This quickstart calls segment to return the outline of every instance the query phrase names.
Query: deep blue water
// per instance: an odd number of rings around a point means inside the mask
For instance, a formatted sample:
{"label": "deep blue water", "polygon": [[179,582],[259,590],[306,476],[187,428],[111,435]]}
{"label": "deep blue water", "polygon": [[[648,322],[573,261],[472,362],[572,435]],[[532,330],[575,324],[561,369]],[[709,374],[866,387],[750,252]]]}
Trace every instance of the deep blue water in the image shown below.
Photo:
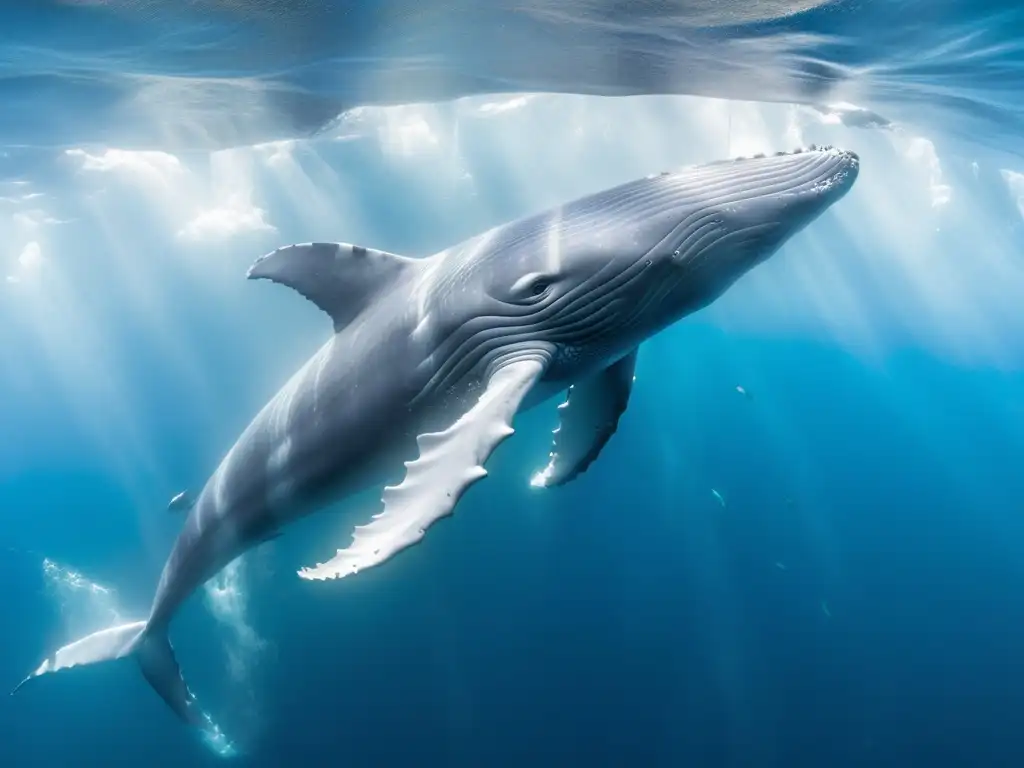
{"label": "deep blue water", "polygon": [[[175,492],[200,487],[247,421],[331,332],[323,315],[284,287],[245,282],[245,269],[259,255],[289,242],[338,240],[425,256],[502,221],[665,167],[816,142],[847,146],[861,154],[861,178],[848,197],[710,307],[642,346],[631,404],[616,434],[591,470],[564,488],[539,492],[526,482],[547,455],[555,402],[526,415],[453,516],[386,565],[338,582],[302,582],[294,573],[343,547],[368,498],[307,520],[245,558],[227,580],[193,598],[171,629],[185,678],[249,765],[1016,766],[1024,762],[1024,472],[1024,269],[1021,262],[1024,165],[1019,161],[1020,9],[1009,4],[842,2],[755,27],[692,27],[698,4],[655,3],[640,15],[619,4],[584,3],[555,17],[543,2],[516,16],[506,6],[363,4],[344,13],[331,3],[259,6],[246,18],[225,3],[176,11],[155,1],[90,7],[48,2],[0,9],[1,91],[10,106],[0,124],[0,400],[0,679],[12,687],[58,646],[115,621],[143,616],[181,520],[163,510]],[[128,661],[60,672],[0,700],[0,764],[13,766],[222,765],[223,757],[177,721]],[[847,99],[894,120],[893,130],[846,127],[805,106],[718,102],[707,95],[823,103]],[[654,62],[660,50],[696,56],[716,77],[666,80]],[[710,62],[751,47],[777,90]],[[141,75],[179,76],[170,89],[134,102]],[[249,112],[236,94],[262,91],[277,93]],[[413,107],[402,103],[474,94],[472,99]],[[603,97],[599,94],[682,92],[690,95]],[[517,96],[532,90],[591,94]]]}
{"label": "deep blue water", "polygon": [[[256,669],[260,731],[254,765],[344,758],[353,765],[568,763],[670,765],[685,760],[707,765],[1010,765],[1020,753],[1019,594],[1024,574],[1016,544],[1024,533],[1015,511],[1024,483],[1012,460],[1021,440],[1000,426],[1022,378],[954,371],[916,353],[901,354],[881,370],[868,372],[846,354],[815,344],[731,338],[701,326],[674,333],[646,350],[639,371],[645,380],[668,375],[678,394],[642,397],[605,460],[612,466],[540,504],[512,475],[529,467],[521,451],[507,455],[489,485],[476,488],[460,516],[434,533],[433,541],[360,580],[313,589],[281,567],[261,582],[254,620],[272,640],[276,652]],[[75,670],[6,704],[4,750],[19,764],[102,765],[115,753],[128,764],[210,763],[130,667]],[[136,519],[117,484],[80,458],[5,481],[5,497],[24,499],[27,516],[61,515],[62,532],[27,536],[144,596],[139,573],[157,574],[139,537],[95,528],[97,515]],[[5,582],[18,591],[4,606],[6,668],[14,675],[58,634],[31,556],[5,557]],[[182,663],[195,681],[222,671],[212,623],[192,610],[175,629]],[[927,384],[944,411],[922,430],[907,425],[893,391]],[[758,372],[755,400],[740,400],[730,387],[737,362]],[[664,445],[669,444],[684,467],[671,477]],[[723,511],[707,490],[711,478],[729,500]],[[681,343],[688,349],[687,363],[664,359]]]}

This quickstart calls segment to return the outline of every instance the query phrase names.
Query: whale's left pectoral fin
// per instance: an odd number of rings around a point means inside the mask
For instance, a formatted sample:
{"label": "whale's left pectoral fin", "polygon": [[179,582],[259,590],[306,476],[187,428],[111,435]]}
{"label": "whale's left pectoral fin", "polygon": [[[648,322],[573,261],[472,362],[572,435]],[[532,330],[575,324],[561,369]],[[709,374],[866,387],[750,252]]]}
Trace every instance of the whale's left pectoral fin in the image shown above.
{"label": "whale's left pectoral fin", "polygon": [[617,429],[619,420],[627,407],[633,384],[637,351],[635,348],[630,354],[592,377],[571,387],[564,403],[559,406],[560,422],[554,433],[552,448],[547,466],[530,480],[534,487],[551,487],[564,484],[581,474],[592,464]]}
{"label": "whale's left pectoral fin", "polygon": [[511,422],[523,399],[543,372],[543,365],[534,359],[507,364],[494,373],[476,404],[450,427],[442,432],[422,434],[418,438],[419,458],[406,463],[407,471],[400,485],[385,488],[382,499],[385,508],[370,523],[355,529],[352,543],[327,562],[299,571],[300,578],[319,580],[341,578],[384,562],[402,550],[420,541],[428,527],[438,520],[452,513],[459,499],[469,486],[488,474],[483,465],[500,442],[513,433]]}

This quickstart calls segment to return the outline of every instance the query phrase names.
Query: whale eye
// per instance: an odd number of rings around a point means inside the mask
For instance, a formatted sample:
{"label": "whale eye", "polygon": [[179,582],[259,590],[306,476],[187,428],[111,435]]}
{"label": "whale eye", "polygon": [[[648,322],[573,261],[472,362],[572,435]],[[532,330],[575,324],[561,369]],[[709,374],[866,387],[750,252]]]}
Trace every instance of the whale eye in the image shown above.
{"label": "whale eye", "polygon": [[556,280],[552,275],[543,273],[530,273],[521,277],[512,287],[511,292],[514,301],[530,303],[540,300],[548,294],[549,290]]}

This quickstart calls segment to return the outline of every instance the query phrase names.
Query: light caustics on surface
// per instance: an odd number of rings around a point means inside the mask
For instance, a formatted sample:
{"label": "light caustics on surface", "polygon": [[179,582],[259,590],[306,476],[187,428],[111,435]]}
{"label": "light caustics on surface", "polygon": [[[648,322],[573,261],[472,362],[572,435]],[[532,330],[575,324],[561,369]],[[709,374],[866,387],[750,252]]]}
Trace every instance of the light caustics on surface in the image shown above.
{"label": "light caustics on surface", "polygon": [[149,0],[51,1],[0,6],[0,43],[7,61],[0,94],[8,108],[0,146],[65,147],[96,141],[139,149],[214,149],[309,136],[342,112],[360,104],[388,105],[528,90],[599,95],[676,94],[814,104],[851,100],[924,129],[931,120],[1019,151],[1024,114],[1017,96],[1024,82],[1024,58],[1018,37],[1022,11],[1013,5],[946,0],[939,6],[927,0],[670,0],[626,4],[604,0],[421,0],[254,0],[250,2]]}

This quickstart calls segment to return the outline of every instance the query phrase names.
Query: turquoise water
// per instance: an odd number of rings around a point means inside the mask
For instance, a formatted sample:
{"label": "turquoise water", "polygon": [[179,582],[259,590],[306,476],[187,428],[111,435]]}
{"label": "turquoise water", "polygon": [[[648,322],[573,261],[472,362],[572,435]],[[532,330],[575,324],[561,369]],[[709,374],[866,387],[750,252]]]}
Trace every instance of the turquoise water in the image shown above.
{"label": "turquoise water", "polygon": [[599,0],[494,0],[340,2],[336,0],[39,0],[0,8],[0,47],[5,74],[0,90],[5,102],[4,142],[41,148],[102,141],[122,147],[212,148],[294,137],[320,130],[342,112],[355,106],[441,100],[474,94],[537,91],[613,95],[669,93],[820,104],[850,102],[875,109],[888,118],[940,126],[943,132],[1020,154],[1019,138],[1024,121],[1019,95],[1024,79],[1024,8],[1002,0],[654,0],[637,5]]}
{"label": "turquoise water", "polygon": [[[696,3],[647,5],[643,15],[597,3],[512,14],[505,6],[366,4],[343,13],[330,3],[254,6],[246,17],[224,2],[181,10],[157,3],[41,3],[0,10],[6,113],[0,125],[0,568],[4,581],[0,675],[12,688],[53,649],[99,627],[143,616],[181,521],[165,505],[181,489],[198,489],[254,413],[331,333],[321,313],[285,288],[243,279],[255,257],[286,243],[340,240],[422,257],[498,223],[636,176],[700,161],[826,142],[858,151],[862,174],[851,194],[711,306],[642,346],[630,409],[597,464],[567,487],[540,493],[527,480],[546,458],[556,403],[527,414],[454,516],[385,566],[339,582],[304,582],[294,574],[348,543],[352,518],[374,498],[306,520],[235,564],[196,595],[173,625],[172,639],[188,682],[244,764],[447,765],[1018,765],[1021,758],[1023,481],[1018,459],[1024,442],[1024,273],[1021,269],[1023,170],[1019,155],[1019,12],[1013,5],[948,3],[920,3],[837,3],[766,25],[714,27]],[[18,766],[219,765],[227,749],[182,727],[128,661],[61,672],[0,700],[0,763]],[[886,128],[845,126],[831,104],[844,100],[884,117]],[[707,77],[662,77],[667,50],[676,69],[700,59]],[[761,80],[745,75],[735,51],[749,51]],[[708,94],[819,105],[715,100]]]}

